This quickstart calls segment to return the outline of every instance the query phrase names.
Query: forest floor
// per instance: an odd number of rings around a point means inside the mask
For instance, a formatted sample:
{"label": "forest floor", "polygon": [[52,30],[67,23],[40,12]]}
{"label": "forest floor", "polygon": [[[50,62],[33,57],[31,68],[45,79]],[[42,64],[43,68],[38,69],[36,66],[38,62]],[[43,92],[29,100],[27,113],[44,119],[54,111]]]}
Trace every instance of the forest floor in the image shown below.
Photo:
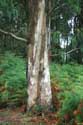
{"label": "forest floor", "polygon": [[35,114],[35,115],[30,114],[21,112],[21,109],[19,108],[15,108],[17,109],[0,109],[0,125],[56,125],[58,120],[57,119],[55,113],[49,113],[45,115],[39,115]]}

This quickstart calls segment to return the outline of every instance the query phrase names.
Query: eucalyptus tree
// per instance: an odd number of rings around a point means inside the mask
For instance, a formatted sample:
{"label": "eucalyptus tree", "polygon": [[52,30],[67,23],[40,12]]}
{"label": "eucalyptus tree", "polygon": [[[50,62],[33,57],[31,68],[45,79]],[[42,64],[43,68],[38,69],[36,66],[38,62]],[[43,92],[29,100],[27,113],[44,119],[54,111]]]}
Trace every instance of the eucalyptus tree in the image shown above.
{"label": "eucalyptus tree", "polygon": [[46,1],[44,0],[29,0],[29,22],[28,41],[28,109],[35,106],[36,105],[42,105],[40,106],[49,108],[51,107],[52,99],[52,95],[50,81],[50,75],[49,71],[48,56],[47,39],[47,34],[46,17],[46,11],[45,7],[46,5]]}

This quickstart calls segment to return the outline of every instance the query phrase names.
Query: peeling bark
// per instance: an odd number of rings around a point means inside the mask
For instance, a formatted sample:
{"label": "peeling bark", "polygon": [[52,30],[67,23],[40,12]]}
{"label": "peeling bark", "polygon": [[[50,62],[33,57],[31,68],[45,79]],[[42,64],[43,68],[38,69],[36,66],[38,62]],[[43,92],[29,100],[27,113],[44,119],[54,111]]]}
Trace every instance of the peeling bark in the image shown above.
{"label": "peeling bark", "polygon": [[48,56],[47,39],[47,32],[46,23],[45,6],[45,0],[36,0],[36,4],[32,4],[34,3],[33,1],[35,0],[29,0],[29,4],[34,7],[32,8],[30,8],[32,13],[31,14],[31,19],[29,33],[29,37],[30,43],[28,47],[28,92],[28,109],[29,109],[37,104],[39,104],[43,106],[50,106],[51,104],[52,97],[51,93],[50,78],[49,67],[48,60]]}

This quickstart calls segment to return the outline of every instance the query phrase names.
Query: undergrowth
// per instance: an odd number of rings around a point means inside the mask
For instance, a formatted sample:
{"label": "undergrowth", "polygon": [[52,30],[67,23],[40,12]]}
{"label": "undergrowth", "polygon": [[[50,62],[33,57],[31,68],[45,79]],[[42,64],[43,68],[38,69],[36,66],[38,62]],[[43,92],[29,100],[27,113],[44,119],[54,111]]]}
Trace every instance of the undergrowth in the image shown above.
{"label": "undergrowth", "polygon": [[18,57],[13,54],[9,52],[7,52],[2,56],[0,58],[0,104],[1,106],[8,105],[18,105],[18,104],[23,102],[25,100],[26,94],[26,78],[25,61],[20,57]]}
{"label": "undergrowth", "polygon": [[[50,66],[51,81],[52,85],[53,102],[57,112],[58,117],[60,117],[61,121],[61,125],[63,124],[66,125],[67,122],[71,122],[71,125],[72,125],[76,124],[73,122],[83,122],[83,66],[81,65],[70,63],[72,64],[62,64],[64,65],[57,64],[53,64],[53,62]],[[26,87],[27,89],[26,74],[26,65],[24,59],[13,54],[9,52],[6,52],[4,55],[0,56],[0,106],[12,106],[10,105],[16,106],[20,104],[24,104],[27,99],[27,93]],[[40,111],[39,107],[38,106],[38,111]]]}
{"label": "undergrowth", "polygon": [[[71,121],[73,121],[77,123],[78,122],[83,122],[83,65],[73,64],[67,64],[61,65],[51,64],[51,66],[50,66],[52,86],[58,86],[59,90],[60,90],[56,95],[59,101],[59,105],[60,105],[58,110],[58,114],[61,120],[62,117],[62,121],[65,121],[65,125],[69,122],[67,121],[71,122],[71,125],[76,124]],[[61,123],[62,125],[62,122]]]}

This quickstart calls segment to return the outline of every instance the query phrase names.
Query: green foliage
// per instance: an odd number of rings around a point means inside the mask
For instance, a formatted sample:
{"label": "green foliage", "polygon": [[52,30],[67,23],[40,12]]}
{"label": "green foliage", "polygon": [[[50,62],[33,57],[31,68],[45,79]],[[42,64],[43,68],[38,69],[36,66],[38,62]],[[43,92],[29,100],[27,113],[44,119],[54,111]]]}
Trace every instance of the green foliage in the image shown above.
{"label": "green foliage", "polygon": [[[0,0],[0,25],[3,29],[5,24],[6,27],[4,27],[8,29],[9,31],[11,26],[12,29],[13,27],[13,31],[17,29],[20,29],[21,30],[24,25],[26,18],[26,13],[24,9],[22,4],[20,4],[22,3],[15,0]],[[20,26],[21,23],[21,28]]]}
{"label": "green foliage", "polygon": [[0,89],[1,87],[0,92],[1,90],[0,95],[0,104],[5,103],[21,103],[23,102],[25,97],[26,97],[26,78],[25,78],[26,76],[25,63],[21,57],[18,57],[11,53],[8,52],[7,51],[1,59],[0,66],[0,70],[2,73],[0,77]]}
{"label": "green foliage", "polygon": [[[28,15],[26,7],[29,5],[25,3],[27,2],[25,0],[21,1],[17,0],[0,0],[0,29],[2,29],[6,31],[14,33],[17,37],[18,36],[25,38],[24,37],[26,38],[27,34],[27,24],[28,20],[27,19]],[[2,53],[4,51],[11,51],[17,54],[21,54],[19,53],[23,54],[24,57],[25,49],[24,49],[25,47],[25,42],[21,42],[20,44],[20,40],[17,40],[11,37],[9,36],[11,35],[4,35],[4,34],[0,32],[0,48],[2,49]]]}
{"label": "green foliage", "polygon": [[65,0],[65,3],[67,1],[71,8],[72,9],[77,13],[80,13],[80,0]]}
{"label": "green foliage", "polygon": [[83,73],[83,66],[81,65],[71,63],[71,64],[62,65],[58,64],[53,64],[50,66],[51,72],[50,70],[52,80],[56,80],[56,78],[59,82],[59,84],[61,87],[62,88],[66,89],[66,88],[70,89],[68,88],[71,87],[81,85],[83,84],[83,77],[82,79]]}
{"label": "green foliage", "polygon": [[60,96],[63,97],[62,104],[60,111],[60,115],[64,116],[66,114],[70,114],[70,112],[73,116],[73,112],[76,108],[77,110],[78,105],[80,101],[80,96],[73,92],[69,91],[66,91]]}
{"label": "green foliage", "polygon": [[[80,114],[76,114],[78,115],[74,116],[73,112],[76,110],[78,110],[79,105],[81,101],[82,99],[83,101],[83,65],[81,65],[70,63],[72,64],[59,65],[55,64],[51,64],[50,69],[51,69],[50,73],[51,71],[51,77],[52,83],[55,83],[55,87],[57,83],[58,85],[61,90],[62,91],[57,94],[57,98],[59,99],[60,103],[61,107],[60,105],[59,113],[60,117],[63,117],[64,119],[65,115],[70,115],[73,119],[73,116],[74,118],[75,116],[78,121],[82,121],[83,115],[82,109],[80,109],[82,113]],[[82,107],[83,109],[83,104]]]}

